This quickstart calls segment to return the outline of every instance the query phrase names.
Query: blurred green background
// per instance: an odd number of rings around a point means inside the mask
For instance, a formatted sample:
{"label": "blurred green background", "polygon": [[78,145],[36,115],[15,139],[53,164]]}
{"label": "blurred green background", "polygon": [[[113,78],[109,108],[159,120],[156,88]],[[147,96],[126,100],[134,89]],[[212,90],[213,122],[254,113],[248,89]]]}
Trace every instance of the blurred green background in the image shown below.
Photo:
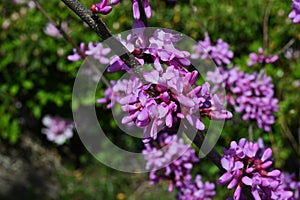
{"label": "blurred green background", "polygon": [[[1,27],[0,38],[0,150],[0,198],[7,199],[84,199],[174,199],[176,192],[168,193],[166,181],[156,186],[149,185],[147,174],[133,174],[123,173],[107,167],[98,162],[88,153],[76,135],[61,147],[47,141],[45,134],[41,134],[42,120],[43,115],[50,114],[72,119],[71,102],[73,84],[81,61],[73,63],[67,60],[67,56],[72,53],[72,45],[62,38],[55,38],[45,34],[44,30],[48,21],[34,5],[33,1],[0,1],[0,23]],[[230,44],[230,48],[235,54],[233,61],[241,70],[251,73],[260,67],[247,68],[248,54],[256,50],[261,46],[271,54],[279,54],[280,59],[274,64],[266,64],[266,74],[272,77],[280,107],[272,132],[267,133],[254,126],[254,138],[263,137],[266,144],[271,146],[274,152],[275,166],[286,171],[299,173],[299,163],[300,151],[299,147],[300,133],[299,103],[300,93],[300,25],[294,25],[287,17],[291,9],[291,1],[267,0],[214,1],[202,0],[179,1],[175,3],[164,0],[150,1],[153,11],[153,18],[149,20],[149,26],[169,28],[183,33],[198,41],[204,39],[204,31],[208,32],[213,42],[220,38]],[[61,2],[57,0],[50,1],[40,0],[41,5],[56,23],[67,22],[70,29],[69,35],[75,43],[102,41],[90,29]],[[114,34],[130,29],[132,23],[131,2],[123,0],[120,5],[115,6],[111,14],[102,18]],[[220,153],[222,146],[228,147],[231,140],[247,136],[247,123],[242,121],[240,115],[234,113],[234,118],[226,123],[217,149]],[[219,170],[208,160],[204,160],[194,171],[205,171],[204,180],[216,181]],[[112,140],[117,142],[121,133],[114,123],[113,119],[109,117],[100,122],[106,129],[113,133]],[[217,187],[218,193],[216,199],[223,199],[227,192],[227,188]],[[111,112],[104,107],[98,105],[97,110],[101,115],[111,116]],[[127,138],[125,144],[135,149],[135,143]],[[88,7],[96,1],[86,0],[82,4]],[[100,84],[98,96],[103,96],[104,87]],[[289,42],[289,48],[285,48]]]}

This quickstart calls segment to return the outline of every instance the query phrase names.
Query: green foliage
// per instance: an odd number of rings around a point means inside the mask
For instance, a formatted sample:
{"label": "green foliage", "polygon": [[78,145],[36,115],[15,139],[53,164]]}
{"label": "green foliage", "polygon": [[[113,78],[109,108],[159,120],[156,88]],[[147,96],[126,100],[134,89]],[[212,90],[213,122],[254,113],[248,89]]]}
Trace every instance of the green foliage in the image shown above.
{"label": "green foliage", "polygon": [[[31,9],[24,5],[17,5],[13,3],[0,4],[0,23],[2,27],[0,33],[0,116],[0,138],[16,144],[21,133],[28,129],[40,137],[41,119],[45,114],[57,114],[71,118],[71,111],[72,87],[81,61],[73,63],[67,60],[67,55],[72,53],[72,46],[62,38],[54,38],[45,34],[44,29],[48,20],[36,9]],[[151,26],[170,28],[183,33],[197,40],[203,39],[205,30],[210,34],[212,42],[220,38],[229,43],[235,54],[233,63],[243,70],[249,72],[260,70],[262,66],[247,67],[249,52],[257,51],[259,47],[263,47],[271,54],[279,53],[290,40],[295,39],[290,48],[296,50],[300,48],[299,42],[300,36],[299,25],[294,25],[287,17],[291,9],[291,1],[249,1],[245,0],[235,1],[216,1],[198,0],[171,2],[160,0],[150,2],[153,9],[153,18],[148,21]],[[253,124],[254,139],[263,138],[267,145],[273,148],[275,159],[275,167],[281,167],[288,171],[293,171],[295,167],[287,164],[297,158],[293,144],[297,140],[300,123],[300,62],[299,58],[288,60],[281,52],[279,61],[265,66],[266,74],[272,77],[275,88],[275,94],[279,101],[280,108],[276,116],[276,122],[271,133],[267,133],[259,129]],[[129,199],[135,199],[131,192],[139,186],[131,182],[127,174],[112,172],[102,166],[97,169],[85,169],[80,179],[76,176],[63,173],[59,175],[62,186],[61,199],[116,199],[118,193],[123,193]],[[87,27],[60,1],[40,1],[48,14],[58,23],[66,20],[71,30],[69,34],[75,43],[94,41],[102,41]],[[131,28],[132,21],[130,1],[122,1],[120,5],[115,6],[112,12],[107,16],[103,16],[103,20],[111,29],[116,34]],[[142,147],[132,138],[124,137],[111,116],[110,112],[103,106],[97,105],[97,111],[102,116],[109,116],[100,121],[101,126],[111,134],[110,139],[117,144],[125,148],[138,150]],[[247,133],[249,124],[241,120],[241,116],[234,112],[234,118],[226,122],[222,135],[218,143],[217,151],[222,153],[221,146],[228,147],[231,140],[237,140],[242,137],[248,137]],[[205,171],[205,180],[215,181],[218,171],[209,160],[204,160],[199,167],[199,171]],[[173,195],[162,192],[152,198],[152,192],[145,192],[144,199],[171,199]],[[103,96],[104,86],[100,83],[95,97]],[[116,80],[121,74],[104,74],[110,80]],[[96,1],[88,0],[81,2],[88,7]],[[87,164],[86,157],[82,156],[79,162]],[[91,99],[87,98],[86,105],[92,104]],[[225,188],[217,188],[221,195]],[[116,157],[116,162],[123,158]],[[265,12],[270,8],[270,13]],[[157,191],[153,188],[149,191]],[[164,184],[162,188],[167,189]]]}

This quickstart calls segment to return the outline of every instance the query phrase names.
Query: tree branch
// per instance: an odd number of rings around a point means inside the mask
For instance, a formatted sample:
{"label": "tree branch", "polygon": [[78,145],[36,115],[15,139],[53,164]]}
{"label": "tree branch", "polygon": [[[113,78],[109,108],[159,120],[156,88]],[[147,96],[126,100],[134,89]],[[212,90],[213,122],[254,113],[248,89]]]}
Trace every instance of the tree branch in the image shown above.
{"label": "tree branch", "polygon": [[[133,70],[133,72],[144,82],[146,82],[143,77],[143,69],[132,54],[128,51],[124,45],[115,38],[102,20],[102,19],[95,15],[89,10],[82,5],[78,0],[61,0],[72,10],[85,22],[104,40],[108,40],[108,45],[119,55],[123,55],[119,57]],[[213,147],[208,149],[213,149],[208,152],[203,152],[207,154],[207,155],[217,167],[223,170],[221,163],[221,156]],[[196,146],[200,148],[204,145],[209,145],[206,143],[204,143],[205,139],[204,135],[198,131],[196,135],[192,135],[187,133],[187,136],[193,141]]]}
{"label": "tree branch", "polygon": [[[222,158],[220,154],[212,147],[210,147],[208,143],[204,143],[205,139],[205,138],[202,132],[198,131],[195,136],[194,133],[189,133],[189,131],[187,131],[186,134],[190,140],[192,140],[195,145],[200,149],[204,150],[202,153],[206,154],[209,159],[222,171],[224,171],[224,169],[221,164],[221,158]],[[208,153],[206,150],[206,149],[211,149]],[[204,144],[204,148],[202,147]]]}
{"label": "tree branch", "polygon": [[96,32],[98,36],[104,40],[108,40],[106,42],[115,53],[121,56],[119,56],[129,68],[131,68],[134,73],[138,76],[143,83],[147,83],[146,82],[143,76],[144,69],[143,68],[140,64],[121,42],[116,39],[106,25],[102,20],[101,18],[94,14],[84,6],[77,0],[62,0],[69,8],[85,22],[89,25],[92,30],[93,28],[94,32]]}

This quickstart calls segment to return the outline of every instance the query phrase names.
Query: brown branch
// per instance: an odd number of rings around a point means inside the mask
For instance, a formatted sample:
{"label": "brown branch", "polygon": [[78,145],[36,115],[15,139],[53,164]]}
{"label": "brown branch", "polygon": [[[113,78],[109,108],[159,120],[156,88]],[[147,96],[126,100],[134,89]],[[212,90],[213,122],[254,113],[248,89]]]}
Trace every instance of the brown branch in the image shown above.
{"label": "brown branch", "polygon": [[117,40],[113,35],[101,18],[94,14],[84,6],[77,0],[62,0],[69,8],[85,22],[86,22],[95,33],[106,42],[115,53],[121,56],[119,56],[126,65],[131,68],[134,73],[138,76],[143,83],[147,83],[146,82],[143,76],[144,69],[143,68],[135,58],[120,41]]}

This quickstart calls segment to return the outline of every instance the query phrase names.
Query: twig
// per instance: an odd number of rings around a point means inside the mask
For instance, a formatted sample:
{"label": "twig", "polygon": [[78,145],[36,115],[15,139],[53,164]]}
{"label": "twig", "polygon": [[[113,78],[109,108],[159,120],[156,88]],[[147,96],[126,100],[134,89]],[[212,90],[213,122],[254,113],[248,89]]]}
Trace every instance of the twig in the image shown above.
{"label": "twig", "polygon": [[[66,32],[62,27],[55,22],[47,13],[41,5],[37,0],[33,0],[40,12],[46,17],[48,21],[52,24],[58,29],[60,33],[64,38],[65,40],[71,44],[73,48],[75,48],[78,53],[81,57],[82,58],[86,58],[86,55],[85,55],[80,48]],[[99,76],[103,82],[107,87],[111,87],[109,82],[99,70],[95,65],[88,60],[87,61],[90,65],[95,71]]]}
{"label": "twig", "polygon": [[279,55],[283,53],[294,44],[296,40],[294,39],[296,38],[291,38],[293,39],[290,39],[288,43],[280,50],[278,51],[277,55]]}
{"label": "twig", "polygon": [[265,13],[263,21],[263,45],[264,49],[268,49],[269,45],[269,39],[268,30],[268,26],[270,13],[272,6],[272,2],[274,1],[270,0],[269,0]]}
{"label": "twig", "polygon": [[89,25],[91,29],[92,29],[97,33],[99,37],[106,41],[107,43],[110,47],[122,60],[127,66],[131,68],[134,73],[138,76],[143,83],[147,83],[146,82],[143,76],[144,69],[143,68],[135,58],[120,41],[117,40],[113,35],[101,18],[94,14],[84,6],[77,0],[62,0],[69,8],[85,22]]}
{"label": "twig", "polygon": [[253,128],[251,120],[249,123],[248,129],[249,141],[251,141],[252,143],[253,139]]}
{"label": "twig", "polygon": [[[194,133],[189,133],[189,131],[187,131],[186,134],[190,140],[192,140],[195,145],[200,149],[204,151],[202,153],[206,154],[209,159],[222,171],[224,170],[221,164],[221,155],[212,147],[210,147],[208,143],[204,143],[205,139],[205,138],[202,132],[198,131],[195,136]],[[207,153],[206,149],[210,149],[209,153],[208,151]],[[205,145],[204,149],[203,147],[202,149],[202,145]]]}
{"label": "twig", "polygon": [[281,127],[282,131],[288,139],[291,144],[292,147],[294,151],[297,155],[299,158],[300,156],[300,147],[297,143],[295,138],[288,127],[284,119],[282,118],[284,117],[280,117],[279,119],[279,123]]}

